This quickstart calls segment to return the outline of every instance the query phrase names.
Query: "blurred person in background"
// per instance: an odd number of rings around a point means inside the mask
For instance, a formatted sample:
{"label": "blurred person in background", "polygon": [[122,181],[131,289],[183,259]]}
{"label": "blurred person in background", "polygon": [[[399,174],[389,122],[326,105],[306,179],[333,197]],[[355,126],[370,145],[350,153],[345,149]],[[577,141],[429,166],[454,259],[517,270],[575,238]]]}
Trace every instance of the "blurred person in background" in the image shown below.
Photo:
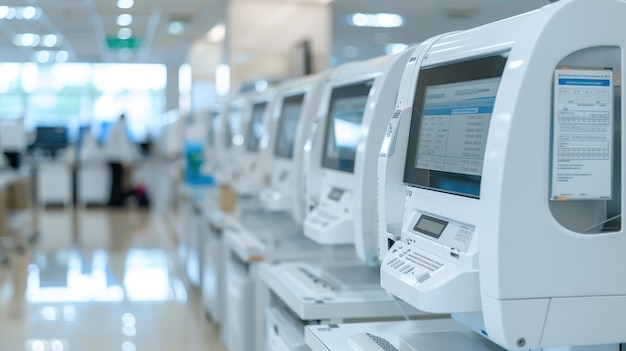
{"label": "blurred person in background", "polygon": [[111,174],[111,190],[109,204],[110,207],[124,207],[127,196],[135,194],[132,186],[131,179],[133,167],[140,154],[137,146],[129,140],[127,133],[126,118],[125,114],[121,114],[116,124],[112,127],[104,144],[104,153],[109,163]]}

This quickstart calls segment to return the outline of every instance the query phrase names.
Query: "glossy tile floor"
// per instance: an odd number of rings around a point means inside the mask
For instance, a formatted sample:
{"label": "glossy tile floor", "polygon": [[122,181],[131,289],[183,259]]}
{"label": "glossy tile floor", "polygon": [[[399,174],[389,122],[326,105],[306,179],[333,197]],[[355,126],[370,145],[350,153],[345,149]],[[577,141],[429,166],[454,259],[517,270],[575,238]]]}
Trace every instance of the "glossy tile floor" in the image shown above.
{"label": "glossy tile floor", "polygon": [[0,269],[0,350],[5,351],[105,351],[170,351],[223,350],[219,343],[217,327],[206,320],[196,292],[187,289],[177,268],[172,234],[163,219],[140,210],[111,211],[103,209],[57,210],[41,211],[39,217],[41,240],[22,257],[13,256],[11,269]]}

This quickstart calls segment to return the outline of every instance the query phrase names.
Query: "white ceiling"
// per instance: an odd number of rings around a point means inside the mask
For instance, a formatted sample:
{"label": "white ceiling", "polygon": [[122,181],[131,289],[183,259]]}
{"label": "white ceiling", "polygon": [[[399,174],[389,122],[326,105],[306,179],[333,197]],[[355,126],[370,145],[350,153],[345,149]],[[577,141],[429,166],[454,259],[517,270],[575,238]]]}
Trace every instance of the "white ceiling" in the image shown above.
{"label": "white ceiling", "polygon": [[[37,20],[0,19],[0,61],[20,62],[33,60],[33,55],[36,51],[46,49],[41,47],[16,47],[13,43],[14,36],[21,33],[50,34],[58,34],[61,39],[51,51],[65,50],[69,52],[69,61],[74,62],[145,62],[164,63],[184,59],[189,45],[196,39],[203,36],[214,25],[225,18],[225,0],[136,0],[134,6],[128,10],[118,9],[116,0],[1,0],[0,5],[17,7],[34,6],[43,9],[43,15]],[[106,37],[116,37],[119,27],[116,22],[118,14],[129,13],[134,17],[130,27],[134,37],[141,39],[141,45],[135,50],[110,50],[106,43]],[[171,20],[179,20],[186,23],[185,30],[177,36],[168,33],[167,27]]]}
{"label": "white ceiling", "polygon": [[[45,48],[17,47],[13,44],[14,35],[22,33],[57,34],[63,39],[50,51],[68,50],[70,62],[126,62],[181,63],[185,60],[189,46],[217,23],[226,21],[226,0],[136,0],[133,8],[129,10],[117,9],[116,0],[0,0],[0,6],[37,6],[43,10],[43,15],[37,20],[25,21],[0,19],[0,62],[17,62],[32,61],[35,52]],[[344,61],[373,57],[383,54],[384,44],[388,42],[416,43],[432,35],[456,29],[464,29],[531,10],[549,3],[547,0],[335,0],[331,2],[327,0],[229,0],[234,2],[265,3],[330,3],[332,14],[331,54],[333,66]],[[241,33],[240,37],[229,37],[230,46],[236,50],[267,50],[288,39],[293,30],[276,25],[267,25],[286,17],[306,17],[306,11],[297,14],[287,6],[281,11],[264,12],[252,11],[245,21],[239,21],[230,33]],[[405,18],[405,26],[393,29],[378,29],[349,27],[345,25],[345,15],[355,12],[388,12],[402,14]],[[110,50],[106,44],[106,36],[116,36],[119,27],[116,23],[117,16],[123,13],[133,14],[133,22],[130,26],[135,36],[141,39],[141,45],[135,50]],[[171,20],[181,20],[187,23],[186,30],[179,36],[170,35],[166,29]],[[347,45],[358,48],[359,56],[349,57],[343,54]],[[312,24],[303,20],[302,25]]]}
{"label": "white ceiling", "polygon": [[[549,0],[366,0],[334,0],[332,4],[332,51],[331,65],[335,66],[347,61],[376,57],[385,54],[385,44],[390,43],[412,44],[420,42],[432,36],[456,30],[467,29],[530,11],[549,4]],[[404,25],[397,28],[371,28],[351,27],[346,24],[346,17],[356,12],[371,13],[387,12],[403,15]]]}

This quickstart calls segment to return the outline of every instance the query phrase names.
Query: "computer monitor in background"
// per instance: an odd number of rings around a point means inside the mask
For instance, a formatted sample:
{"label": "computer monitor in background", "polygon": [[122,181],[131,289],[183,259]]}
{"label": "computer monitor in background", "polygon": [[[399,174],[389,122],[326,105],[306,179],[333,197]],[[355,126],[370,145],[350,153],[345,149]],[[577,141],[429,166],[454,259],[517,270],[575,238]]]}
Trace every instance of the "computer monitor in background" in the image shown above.
{"label": "computer monitor in background", "polygon": [[302,107],[304,99],[304,93],[289,96],[284,98],[282,103],[280,116],[278,122],[278,126],[276,132],[274,151],[274,155],[278,158],[289,160],[293,160],[294,148],[294,143],[296,138],[296,134],[298,130],[298,126],[301,116]]}
{"label": "computer monitor in background", "polygon": [[273,108],[273,101],[275,94],[273,89],[269,89],[261,93],[252,93],[246,96],[246,102],[241,114],[240,130],[239,133],[240,137],[236,137],[233,141],[233,156],[231,161],[233,164],[233,187],[235,191],[239,196],[248,197],[253,197],[258,201],[258,195],[261,190],[270,166],[261,161],[262,150],[266,149],[267,145],[262,145],[262,137],[264,132],[268,126],[269,120],[269,109]]}
{"label": "computer monitor in background", "polygon": [[231,103],[227,117],[227,121],[223,141],[224,145],[226,149],[231,149],[233,145],[233,139],[236,135],[242,137],[241,133],[242,117],[244,107],[243,105],[245,101],[238,100]]}
{"label": "computer monitor in background", "polygon": [[68,131],[66,127],[60,126],[37,126],[36,129],[36,138],[33,146],[46,152],[48,152],[53,156],[55,156],[58,150],[66,148],[68,144]]}
{"label": "computer monitor in background", "polygon": [[275,106],[271,111],[268,133],[269,133],[268,150],[264,154],[263,161],[271,165],[270,179],[260,194],[262,204],[265,209],[276,212],[289,212],[296,223],[302,223],[307,211],[305,177],[310,176],[305,173],[304,148],[311,129],[312,121],[316,118],[326,78],[329,72],[304,77],[291,79],[278,86]]}
{"label": "computer monitor in background", "polygon": [[266,111],[268,105],[268,101],[260,101],[253,104],[252,108],[252,112],[251,119],[247,127],[248,128],[245,139],[246,151],[250,153],[254,153],[259,151],[259,146],[261,138],[263,132],[265,111]]}

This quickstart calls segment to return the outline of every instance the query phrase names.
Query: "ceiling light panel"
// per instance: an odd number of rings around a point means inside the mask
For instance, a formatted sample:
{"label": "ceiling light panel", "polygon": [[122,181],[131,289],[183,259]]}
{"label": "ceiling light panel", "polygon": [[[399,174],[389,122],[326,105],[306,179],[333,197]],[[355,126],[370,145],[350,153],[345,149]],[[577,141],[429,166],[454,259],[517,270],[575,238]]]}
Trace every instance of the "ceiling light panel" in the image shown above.
{"label": "ceiling light panel", "polygon": [[132,15],[128,14],[120,14],[117,18],[117,25],[120,26],[128,26],[133,23],[133,19]]}
{"label": "ceiling light panel", "polygon": [[398,14],[386,13],[353,13],[355,14],[348,15],[346,19],[347,24],[351,26],[362,27],[389,28],[394,28],[402,26],[404,21],[402,17]]}
{"label": "ceiling light panel", "polygon": [[117,35],[118,38],[124,40],[131,38],[133,34],[132,30],[129,28],[125,27],[119,29]]}
{"label": "ceiling light panel", "polygon": [[121,9],[129,9],[133,7],[134,5],[134,0],[117,0],[117,7]]}
{"label": "ceiling light panel", "polygon": [[0,6],[0,19],[15,20],[27,20],[25,21],[36,20],[41,17],[42,11],[39,7],[29,6],[22,7]]}
{"label": "ceiling light panel", "polygon": [[52,47],[56,46],[58,42],[58,38],[56,35],[52,34],[50,34],[43,36],[42,45],[43,46],[48,47]]}

